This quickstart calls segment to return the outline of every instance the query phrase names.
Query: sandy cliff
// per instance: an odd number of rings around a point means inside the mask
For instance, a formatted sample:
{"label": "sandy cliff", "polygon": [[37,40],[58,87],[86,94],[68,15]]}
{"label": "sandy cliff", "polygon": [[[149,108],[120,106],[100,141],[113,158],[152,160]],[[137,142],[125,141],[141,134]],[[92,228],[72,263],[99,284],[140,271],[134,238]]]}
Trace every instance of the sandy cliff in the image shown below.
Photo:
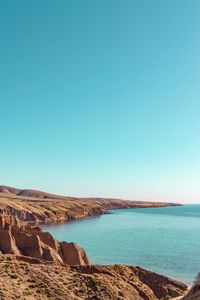
{"label": "sandy cliff", "polygon": [[36,258],[47,261],[59,262],[71,265],[85,265],[90,264],[89,259],[83,249],[74,243],[58,242],[49,232],[44,232],[38,227],[31,226],[23,223],[14,216],[0,216],[0,251],[4,254],[12,254],[16,256],[21,255]]}

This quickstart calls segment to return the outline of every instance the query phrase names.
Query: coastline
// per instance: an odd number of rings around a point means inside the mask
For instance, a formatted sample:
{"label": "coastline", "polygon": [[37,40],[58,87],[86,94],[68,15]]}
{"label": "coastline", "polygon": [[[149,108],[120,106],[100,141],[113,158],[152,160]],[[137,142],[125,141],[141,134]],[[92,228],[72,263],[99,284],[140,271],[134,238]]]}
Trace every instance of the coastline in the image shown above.
{"label": "coastline", "polygon": [[[112,242],[110,245],[109,240],[107,242],[103,239],[102,249],[106,243],[108,249],[109,249],[113,255],[111,259],[109,255],[105,251],[100,255],[95,252],[94,248],[90,242],[92,238],[93,244],[98,241],[96,240],[101,240],[102,235],[97,230],[94,236],[95,228],[101,228],[104,223],[113,225],[112,220],[112,216],[111,219],[106,216],[106,220],[103,216],[101,220],[94,221],[99,216],[95,216],[86,217],[81,219],[71,220],[67,222],[63,221],[59,222],[52,222],[40,224],[42,229],[43,230],[49,232],[54,236],[61,241],[64,240],[74,240],[85,249],[89,253],[93,263],[99,265],[108,265],[123,264],[129,266],[140,266],[147,269],[157,273],[185,283],[185,284],[190,285],[193,279],[187,277],[181,276],[180,272],[175,275],[168,270],[168,272],[164,269],[159,269],[159,266],[151,266],[145,263],[137,263],[137,258],[132,261],[129,258],[129,261],[123,259],[122,253],[120,251],[116,252],[112,247]],[[118,218],[118,214],[126,216],[126,212],[120,212],[120,210],[129,210],[130,208],[121,209],[120,208],[115,216],[115,209],[104,213],[110,215],[114,214],[115,222],[117,222]],[[122,245],[122,239],[118,238],[118,244]],[[131,212],[130,216],[134,213],[135,207]],[[72,223],[71,226],[67,227],[68,223]],[[137,241],[135,245],[138,249],[143,249],[138,247],[137,246]],[[159,207],[152,207],[156,209],[159,209]],[[109,229],[107,231],[110,238]],[[90,236],[86,233],[90,231]],[[127,255],[126,252],[124,248],[124,254]],[[97,242],[97,249],[98,249],[99,245]],[[144,215],[146,210],[143,210]],[[138,251],[135,249],[135,254]],[[103,228],[103,232],[106,230]],[[139,233],[137,237],[140,237]],[[122,258],[120,261],[119,257]],[[115,245],[117,249],[117,245],[115,244]],[[86,221],[86,224],[83,223]],[[135,219],[135,217],[132,218]]]}
{"label": "coastline", "polygon": [[115,209],[138,208],[146,208],[176,206],[181,206],[183,204],[166,202],[137,201],[108,198],[78,198],[65,196],[55,195],[39,191],[29,190],[21,190],[3,186],[0,186],[0,215],[4,214],[17,216],[22,221],[39,224],[44,223],[75,220],[103,214]]}
{"label": "coastline", "polygon": [[[76,299],[77,296],[84,300],[89,290],[93,299],[97,294],[99,299],[142,299],[140,300],[161,299],[169,296],[171,297],[182,296],[189,287],[184,283],[142,268],[131,265],[118,264],[110,265],[91,265],[91,264],[84,249],[74,243],[60,242],[53,237],[49,232],[43,232],[37,224],[64,223],[71,221],[80,220],[105,214],[109,214],[111,209],[148,208],[154,208],[174,206],[183,206],[177,203],[145,202],[132,201],[116,199],[88,198],[78,198],[54,196],[53,198],[48,198],[46,193],[37,191],[37,197],[33,197],[32,192],[26,192],[25,196],[12,194],[9,189],[6,194],[4,188],[0,196],[0,216],[1,220],[0,225],[1,229],[0,250],[0,260],[4,276],[1,280],[0,296],[4,299],[8,299],[14,297],[19,286],[23,298],[23,291],[28,295],[34,296],[34,299],[53,299],[59,295],[62,299],[70,294],[70,299]],[[64,283],[59,276],[60,273],[65,274],[66,281]],[[44,298],[38,298],[37,293],[43,293]],[[71,291],[71,283],[73,279],[74,285]],[[35,284],[28,284],[33,281]],[[59,289],[54,288],[59,285]],[[54,285],[50,284],[53,280]]]}
{"label": "coastline", "polygon": [[101,202],[98,200],[92,200],[90,203],[86,200],[81,200],[77,203],[71,203],[71,207],[68,207],[68,203],[65,202],[61,203],[62,202],[55,203],[55,200],[49,200],[48,203],[40,201],[35,203],[35,198],[32,203],[28,198],[28,205],[23,205],[26,200],[22,200],[18,198],[13,199],[3,198],[2,202],[0,198],[0,215],[4,215],[4,214],[17,216],[21,221],[23,221],[34,224],[43,224],[54,223],[67,222],[75,220],[86,219],[90,217],[97,216],[105,214],[109,214],[111,210],[124,209],[156,208],[176,206],[183,206],[178,204],[164,203],[162,204],[154,202],[147,202],[144,204],[139,205],[133,201],[121,200],[117,200],[111,204],[107,198],[105,202]]}
{"label": "coastline", "polygon": [[59,224],[57,225],[64,224],[74,222],[76,222],[99,217],[105,214],[112,214],[112,211],[119,210],[126,210],[133,209],[137,210],[142,209],[146,209],[153,208],[153,209],[169,207],[174,207],[185,206],[181,204],[179,205],[174,205],[158,206],[140,207],[114,207],[104,211],[102,213],[96,214],[95,213],[91,215],[85,216],[80,216],[77,218],[67,219],[66,221],[66,218],[56,220],[52,220],[40,221],[38,223],[32,222],[28,222],[28,223],[33,225],[36,224],[43,226],[54,225]]}

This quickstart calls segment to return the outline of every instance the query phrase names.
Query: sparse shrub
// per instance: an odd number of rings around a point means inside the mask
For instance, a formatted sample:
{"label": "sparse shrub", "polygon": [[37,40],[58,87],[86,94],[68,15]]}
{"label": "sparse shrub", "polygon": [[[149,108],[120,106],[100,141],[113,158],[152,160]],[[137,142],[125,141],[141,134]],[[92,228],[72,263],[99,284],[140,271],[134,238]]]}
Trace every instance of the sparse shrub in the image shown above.
{"label": "sparse shrub", "polygon": [[19,277],[15,274],[10,274],[10,277],[13,279],[17,279]]}

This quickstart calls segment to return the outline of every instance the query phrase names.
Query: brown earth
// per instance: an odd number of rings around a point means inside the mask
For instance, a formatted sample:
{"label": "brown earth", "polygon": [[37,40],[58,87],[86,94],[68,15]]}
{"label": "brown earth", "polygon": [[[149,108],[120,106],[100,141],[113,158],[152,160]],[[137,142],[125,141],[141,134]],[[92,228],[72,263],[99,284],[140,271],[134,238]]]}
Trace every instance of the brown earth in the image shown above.
{"label": "brown earth", "polygon": [[59,262],[64,263],[70,265],[86,265],[90,264],[89,259],[87,255],[83,249],[74,243],[60,242],[53,238],[51,234],[47,232],[43,232],[39,227],[29,225],[24,223],[15,217],[13,216],[0,215],[0,252],[4,254],[22,255],[47,261]]}
{"label": "brown earth", "polygon": [[114,300],[148,300],[169,299],[183,295],[187,289],[187,285],[158,274],[137,267],[121,265],[107,266],[101,266],[89,265],[89,260],[84,250],[74,243],[58,242],[49,232],[44,232],[37,226],[30,225],[29,221],[38,222],[58,221],[62,220],[66,221],[104,213],[113,208],[121,208],[156,207],[174,205],[179,205],[168,203],[126,201],[115,199],[89,198],[74,198],[54,195],[32,190],[21,190],[0,186],[0,300],[20,299],[25,300],[42,299],[62,300],[78,300],[83,299],[105,300],[109,299]]}
{"label": "brown earth", "polygon": [[5,255],[0,255],[0,299],[5,300],[19,299],[22,300],[44,299],[59,300],[105,300],[109,299],[118,300],[145,300],[170,299],[182,295],[187,288],[185,284],[137,267],[126,266],[122,265],[104,266],[69,266],[57,263],[44,262],[38,259],[33,259],[21,256]]}
{"label": "brown earth", "polygon": [[38,222],[65,221],[103,214],[110,209],[123,208],[142,208],[153,207],[176,206],[181,205],[176,203],[156,202],[151,202],[131,201],[118,199],[96,198],[79,198],[56,195],[34,190],[27,189],[23,190],[4,186],[0,186],[0,214],[13,215],[17,216],[21,221]]}

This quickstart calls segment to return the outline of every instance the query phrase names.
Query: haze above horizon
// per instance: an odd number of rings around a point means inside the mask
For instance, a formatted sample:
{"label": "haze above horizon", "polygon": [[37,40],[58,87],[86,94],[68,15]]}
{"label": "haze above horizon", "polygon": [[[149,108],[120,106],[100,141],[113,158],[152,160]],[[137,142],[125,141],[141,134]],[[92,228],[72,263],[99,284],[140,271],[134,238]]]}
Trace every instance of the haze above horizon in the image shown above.
{"label": "haze above horizon", "polygon": [[200,203],[200,83],[200,20],[199,15],[200,1],[173,0],[163,1],[132,0],[70,1],[37,0],[21,1],[8,0],[0,2],[0,36],[1,40],[0,57],[1,70],[0,75],[0,100],[1,116],[0,121],[1,139],[0,156],[1,180],[0,184],[20,188],[31,188],[48,192],[73,196],[92,196],[140,200],[171,201],[185,203]]}

